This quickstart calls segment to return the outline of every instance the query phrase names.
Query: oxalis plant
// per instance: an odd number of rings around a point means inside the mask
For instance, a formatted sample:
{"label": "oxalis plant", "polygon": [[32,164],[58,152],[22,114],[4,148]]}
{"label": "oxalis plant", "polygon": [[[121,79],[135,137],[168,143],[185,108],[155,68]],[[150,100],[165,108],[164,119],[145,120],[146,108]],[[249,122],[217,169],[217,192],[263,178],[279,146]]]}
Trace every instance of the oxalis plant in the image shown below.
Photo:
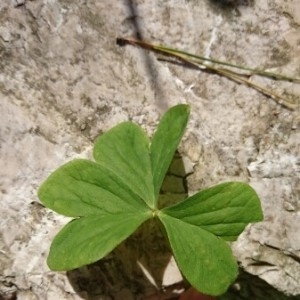
{"label": "oxalis plant", "polygon": [[51,174],[39,189],[38,195],[44,205],[58,213],[73,218],[55,237],[52,243],[47,262],[50,269],[59,271],[74,269],[98,261],[109,253],[118,245],[127,238],[145,221],[152,218],[157,218],[164,229],[177,264],[183,275],[192,286],[205,294],[214,295],[221,295],[235,279],[238,273],[237,263],[232,254],[228,241],[235,241],[248,223],[261,221],[263,217],[259,198],[256,193],[248,184],[240,182],[226,182],[203,190],[176,204],[160,209],[158,201],[160,189],[169,166],[185,130],[189,116],[189,105],[177,105],[168,110],[162,118],[150,142],[145,132],[133,122],[124,122],[114,127],[96,139],[93,151],[94,161],[76,159],[63,165]]}

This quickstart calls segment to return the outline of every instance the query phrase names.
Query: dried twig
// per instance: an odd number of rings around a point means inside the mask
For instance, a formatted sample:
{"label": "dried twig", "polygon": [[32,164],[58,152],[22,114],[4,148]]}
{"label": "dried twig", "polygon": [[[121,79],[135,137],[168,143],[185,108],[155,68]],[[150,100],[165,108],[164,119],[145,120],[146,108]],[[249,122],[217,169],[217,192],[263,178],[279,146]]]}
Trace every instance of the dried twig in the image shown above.
{"label": "dried twig", "polygon": [[[217,74],[224,76],[234,81],[248,86],[255,89],[274,100],[283,106],[289,109],[296,109],[297,104],[263,86],[257,84],[251,81],[247,78],[253,75],[257,75],[266,77],[277,80],[282,80],[296,83],[300,83],[300,78],[296,78],[284,75],[251,68],[237,65],[231,63],[208,58],[196,55],[183,51],[163,46],[154,45],[143,41],[133,39],[121,38],[117,38],[117,44],[121,46],[130,45],[138,46],[144,49],[161,54],[162,55],[172,57],[190,66],[200,69],[206,69]],[[243,71],[243,73],[234,71],[227,68],[219,68],[214,66],[213,64],[221,65],[241,70]]]}

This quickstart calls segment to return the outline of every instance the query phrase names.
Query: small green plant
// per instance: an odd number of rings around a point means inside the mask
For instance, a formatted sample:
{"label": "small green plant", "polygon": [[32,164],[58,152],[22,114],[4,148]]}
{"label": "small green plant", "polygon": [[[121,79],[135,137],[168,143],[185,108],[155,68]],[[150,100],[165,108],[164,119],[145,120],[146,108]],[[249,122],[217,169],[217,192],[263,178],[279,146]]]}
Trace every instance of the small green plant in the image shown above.
{"label": "small green plant", "polygon": [[240,182],[226,182],[201,191],[174,205],[159,210],[158,199],[161,185],[186,127],[189,116],[189,105],[177,105],[168,110],[162,118],[151,141],[139,126],[131,122],[124,122],[114,127],[97,139],[94,146],[93,154],[95,162],[83,159],[77,159],[65,164],[52,173],[39,189],[38,195],[44,205],[60,214],[74,218],[57,234],[52,243],[47,262],[51,270],[71,270],[101,259],[132,234],[142,223],[151,218],[158,218],[164,228],[178,266],[186,279],[199,291],[212,295],[221,295],[237,277],[238,269],[236,261],[227,242],[235,240],[249,222],[261,221],[263,217],[259,198],[256,193],[248,184]]}

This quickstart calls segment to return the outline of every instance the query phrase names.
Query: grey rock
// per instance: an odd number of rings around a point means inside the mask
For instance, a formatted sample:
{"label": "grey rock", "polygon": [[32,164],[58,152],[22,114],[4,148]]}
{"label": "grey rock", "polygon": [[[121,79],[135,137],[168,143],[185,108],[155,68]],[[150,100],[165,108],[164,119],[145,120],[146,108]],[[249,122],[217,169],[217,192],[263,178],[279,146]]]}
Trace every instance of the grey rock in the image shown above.
{"label": "grey rock", "polygon": [[[142,36],[144,39],[227,61],[300,77],[299,65],[300,9],[299,0],[251,1],[239,1],[232,5],[219,5],[214,1],[171,0],[167,1],[73,1],[61,0],[20,1],[0,0],[0,180],[0,295],[20,299],[142,299],[162,291],[163,282],[172,283],[163,276],[163,270],[170,258],[163,242],[155,243],[157,236],[149,233],[151,238],[137,237],[118,249],[102,262],[70,274],[49,271],[45,262],[52,238],[69,219],[53,213],[39,204],[36,190],[49,173],[65,162],[76,157],[91,158],[92,143],[97,136],[121,121],[130,119],[143,126],[148,133],[152,133],[161,114],[169,107],[178,103],[190,103],[192,110],[191,120],[179,149],[188,173],[185,186],[189,193],[223,181],[234,180],[248,181],[257,191],[262,200],[265,217],[264,222],[250,226],[232,247],[241,265],[246,271],[263,279],[278,290],[288,295],[300,294],[300,224],[299,216],[300,186],[299,149],[300,140],[299,107],[292,111],[286,109],[271,99],[245,86],[237,84],[223,77],[158,60],[155,54],[133,47],[118,47],[114,40],[119,36],[131,37]],[[293,94],[295,103],[299,105],[300,90],[298,85],[289,82],[281,83],[252,76],[251,80],[264,84],[275,90]],[[137,258],[153,270],[160,270],[155,277],[156,286],[146,280],[140,268],[135,265]]]}

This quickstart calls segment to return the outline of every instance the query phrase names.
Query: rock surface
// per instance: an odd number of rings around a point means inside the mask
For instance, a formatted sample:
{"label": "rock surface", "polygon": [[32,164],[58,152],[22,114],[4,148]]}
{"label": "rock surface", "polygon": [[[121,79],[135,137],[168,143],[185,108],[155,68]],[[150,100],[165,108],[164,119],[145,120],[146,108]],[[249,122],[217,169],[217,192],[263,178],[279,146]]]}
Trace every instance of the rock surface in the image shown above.
{"label": "rock surface", "polygon": [[[300,109],[288,110],[269,98],[245,86],[236,84],[226,78],[158,60],[154,54],[129,46],[120,49],[115,42],[117,36],[137,37],[218,59],[300,77],[300,0],[212,1],[180,0],[146,1],[142,0],[104,1],[87,0],[73,1],[42,0],[22,1],[0,0],[0,188],[1,197],[0,220],[0,298],[7,299],[142,299],[155,293],[155,283],[160,290],[162,282],[146,284],[140,269],[133,267],[134,261],[124,259],[124,253],[133,254],[124,246],[95,268],[105,284],[92,296],[85,288],[90,284],[95,292],[90,276],[79,284],[75,279],[88,274],[91,269],[81,270],[80,275],[51,272],[46,265],[47,254],[52,238],[67,220],[45,209],[39,202],[36,192],[38,187],[51,171],[63,163],[76,157],[91,157],[91,147],[95,137],[121,121],[130,119],[140,124],[151,134],[161,114],[169,107],[178,103],[190,103],[192,110],[191,121],[179,150],[185,160],[194,166],[193,173],[186,179],[189,193],[221,181],[236,180],[249,181],[261,198],[265,216],[264,222],[250,226],[232,247],[243,268],[288,295],[300,295]],[[296,84],[253,78],[275,90],[294,95],[295,103],[299,106],[300,86]],[[121,275],[117,283],[106,278],[108,272]],[[150,254],[142,259],[146,264],[153,260]],[[136,258],[140,259],[144,252],[138,249]],[[119,267],[113,273],[110,262]]]}

